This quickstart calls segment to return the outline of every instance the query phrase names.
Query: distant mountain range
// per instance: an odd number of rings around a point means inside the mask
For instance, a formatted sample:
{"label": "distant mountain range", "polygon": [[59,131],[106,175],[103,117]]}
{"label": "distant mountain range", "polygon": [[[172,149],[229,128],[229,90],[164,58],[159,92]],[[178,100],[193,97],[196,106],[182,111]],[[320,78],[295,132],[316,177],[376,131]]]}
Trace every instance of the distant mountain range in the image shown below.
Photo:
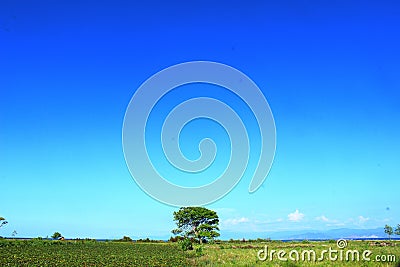
{"label": "distant mountain range", "polygon": [[[243,238],[247,240],[260,238],[265,239],[269,238],[273,240],[323,240],[334,239],[336,240],[341,238],[348,239],[387,239],[388,237],[384,232],[383,228],[367,229],[357,229],[342,228],[338,229],[334,229],[322,231],[320,230],[307,230],[291,231],[269,232],[243,232],[221,231],[219,239],[223,240],[236,239],[242,240]],[[149,238],[153,240],[169,240],[172,235],[167,233],[166,235],[130,236],[134,240]],[[120,239],[122,236],[116,236],[112,237],[99,239],[97,240]],[[390,238],[400,240],[399,236],[394,235]],[[20,239],[24,239],[21,236]]]}
{"label": "distant mountain range", "polygon": [[[260,232],[238,232],[221,230],[220,232],[221,236],[217,239],[225,240],[234,239],[238,240],[247,239],[256,239],[258,238],[276,240],[325,240],[334,239],[336,240],[341,238],[348,239],[385,239],[389,237],[384,232],[383,226],[379,228],[369,229],[358,229],[344,228],[325,230],[296,230],[292,231]],[[172,234],[166,233],[167,234],[153,235],[145,235],[141,236],[135,235],[130,235],[131,238],[135,240],[149,238],[153,240],[169,240]],[[102,239],[121,239],[123,236],[110,236],[105,238],[99,238]],[[400,240],[400,236],[392,235],[391,239],[396,239]]]}
{"label": "distant mountain range", "polygon": [[[269,238],[273,240],[317,240],[338,239],[342,238],[347,239],[372,239],[376,238],[378,239],[387,238],[387,236],[384,232],[383,228],[367,229],[359,229],[342,228],[338,229],[334,229],[322,231],[323,230],[307,230],[291,231],[269,232],[243,232],[221,231],[220,232],[221,235],[219,239],[223,240],[236,239],[254,239],[261,238],[265,239]],[[161,240],[168,240],[172,235],[166,235],[164,236],[149,236],[150,239]],[[147,238],[145,237],[131,236],[132,239]],[[392,238],[398,238],[398,236],[393,235]]]}
{"label": "distant mountain range", "polygon": [[243,232],[239,232],[221,231],[221,239],[241,239],[243,238],[248,239],[265,238],[269,238],[275,240],[309,239],[337,239],[342,238],[349,239],[372,238],[386,238],[387,236],[384,232],[383,228],[367,229],[357,229],[341,228],[339,229],[333,229],[324,231],[310,230],[292,231],[270,232],[251,232],[247,233]]}

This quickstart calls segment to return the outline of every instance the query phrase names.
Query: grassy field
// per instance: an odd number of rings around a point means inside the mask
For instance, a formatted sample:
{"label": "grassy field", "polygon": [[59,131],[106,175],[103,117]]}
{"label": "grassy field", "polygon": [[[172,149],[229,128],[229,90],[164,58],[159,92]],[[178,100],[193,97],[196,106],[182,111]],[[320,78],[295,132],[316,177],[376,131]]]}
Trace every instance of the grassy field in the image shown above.
{"label": "grassy field", "polygon": [[[262,243],[251,243],[245,242],[216,244],[203,246],[203,256],[194,257],[194,264],[200,266],[398,266],[400,258],[400,242],[391,242],[389,247],[387,242],[381,241],[377,242],[373,241],[348,241],[347,245],[344,249],[339,249],[335,241],[325,241],[311,242],[307,241],[299,242],[287,242],[274,241]],[[260,250],[265,251],[267,245],[268,251],[268,258],[261,260],[256,256]],[[338,250],[337,254],[332,252],[332,259],[337,255],[337,260],[333,261],[329,260],[329,247],[332,250]],[[277,252],[281,250],[287,253],[281,256],[287,261],[278,260]],[[291,252],[292,250],[296,250],[299,256],[297,261],[291,260],[289,257],[290,252],[293,260],[296,258],[296,252]],[[362,254],[369,250],[372,252],[364,257],[370,261],[363,260]],[[354,249],[359,252],[359,261],[357,261],[356,251],[354,253],[354,261],[352,257]],[[273,258],[270,258],[272,249],[276,251],[272,254]],[[315,252],[315,261],[313,257],[311,250]],[[260,253],[261,258],[265,257],[265,253]],[[322,250],[328,250],[323,255]],[[346,262],[346,252],[349,258]],[[302,260],[302,253],[304,253],[304,260]],[[323,259],[319,260],[322,253]],[[307,257],[310,251],[310,259]],[[376,261],[381,259],[381,262]]]}
{"label": "grassy field", "polygon": [[82,266],[188,266],[187,255],[179,248],[177,244],[117,242],[72,241],[53,241],[31,240],[19,241],[0,240],[0,266],[13,266],[17,267],[28,266],[63,266],[67,267]]}
{"label": "grassy field", "polygon": [[[97,242],[93,241],[57,241],[35,240],[0,240],[0,266],[100,266],[394,266],[398,265],[400,257],[400,242],[392,242],[390,247],[382,241],[377,242],[371,241],[349,241],[345,249],[338,249],[335,241],[313,242],[282,242],[274,241],[262,243],[239,242],[235,243],[223,242],[219,244],[207,244],[202,246],[196,245],[194,250],[183,252],[178,243]],[[269,257],[272,250],[283,250],[287,254],[282,256],[288,261],[279,261],[276,251],[273,255],[273,259],[268,258],[263,261],[257,258],[257,253],[261,250],[265,250],[267,245]],[[338,260],[332,261],[328,260],[329,254],[324,254],[324,260],[318,261],[323,250],[329,250],[330,246],[334,250],[343,251],[342,261],[338,252]],[[352,261],[349,253],[350,261],[346,261],[346,251],[359,251],[360,261]],[[309,260],[306,252],[304,256],[306,260],[302,260],[302,252],[311,250],[315,251],[317,261]],[[372,251],[368,257],[371,261],[362,261],[362,253],[367,250]],[[289,260],[289,252],[295,259],[296,253],[291,250],[296,250],[299,256],[299,261]],[[376,256],[385,257],[387,262],[376,262]],[[396,262],[393,262],[394,258],[390,255],[396,256]],[[262,252],[261,257],[266,256]]]}

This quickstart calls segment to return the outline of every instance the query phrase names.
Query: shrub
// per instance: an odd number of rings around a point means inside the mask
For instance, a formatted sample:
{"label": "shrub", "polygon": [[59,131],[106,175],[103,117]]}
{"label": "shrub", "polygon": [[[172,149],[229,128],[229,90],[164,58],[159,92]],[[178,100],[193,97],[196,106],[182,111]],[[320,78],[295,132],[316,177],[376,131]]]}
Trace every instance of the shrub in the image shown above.
{"label": "shrub", "polygon": [[174,237],[170,237],[169,242],[177,242],[183,240],[184,238],[180,236],[176,236]]}
{"label": "shrub", "polygon": [[192,250],[193,250],[193,248],[192,241],[188,238],[186,238],[180,241],[180,243],[181,247],[183,251]]}
{"label": "shrub", "polygon": [[122,240],[121,238],[120,241],[127,242],[132,242],[133,240],[128,236],[123,236]]}
{"label": "shrub", "polygon": [[198,247],[197,249],[196,247],[195,253],[196,251],[196,256],[202,256],[203,254],[203,248],[202,247]]}
{"label": "shrub", "polygon": [[61,233],[57,232],[55,232],[51,237],[54,239],[58,239],[62,237]]}

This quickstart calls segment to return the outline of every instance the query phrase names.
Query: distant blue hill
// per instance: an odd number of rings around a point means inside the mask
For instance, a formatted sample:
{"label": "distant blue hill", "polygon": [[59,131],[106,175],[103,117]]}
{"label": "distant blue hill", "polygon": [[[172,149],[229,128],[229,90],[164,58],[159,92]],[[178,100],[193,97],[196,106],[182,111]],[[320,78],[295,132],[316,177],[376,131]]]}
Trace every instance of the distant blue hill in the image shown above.
{"label": "distant blue hill", "polygon": [[[341,228],[339,229],[333,229],[324,231],[312,230],[291,231],[271,232],[239,232],[221,231],[221,239],[241,239],[243,238],[248,239],[265,238],[269,238],[275,240],[293,240],[298,239],[302,240],[307,239],[307,240],[330,239],[337,239],[341,238],[350,239],[378,239],[387,238],[387,236],[384,232],[383,228],[367,229],[357,229]],[[393,235],[392,238],[398,238],[398,236]]]}
{"label": "distant blue hill", "polygon": [[[221,236],[218,238],[222,240],[237,239],[243,240],[243,238],[247,240],[260,238],[265,239],[269,238],[273,240],[321,240],[338,239],[342,238],[347,239],[387,239],[388,237],[384,232],[383,228],[367,229],[357,229],[341,228],[339,229],[333,229],[324,231],[316,230],[283,231],[277,232],[242,232],[220,231]],[[153,240],[168,240],[173,235],[169,234],[164,235],[134,236],[135,235],[129,236],[134,240],[149,238]],[[100,241],[111,240],[116,240],[122,238],[122,236],[112,237],[105,239],[96,239]],[[390,238],[400,240],[400,236],[392,235]],[[17,237],[13,239],[26,239],[23,237]],[[12,237],[4,237],[8,239]]]}

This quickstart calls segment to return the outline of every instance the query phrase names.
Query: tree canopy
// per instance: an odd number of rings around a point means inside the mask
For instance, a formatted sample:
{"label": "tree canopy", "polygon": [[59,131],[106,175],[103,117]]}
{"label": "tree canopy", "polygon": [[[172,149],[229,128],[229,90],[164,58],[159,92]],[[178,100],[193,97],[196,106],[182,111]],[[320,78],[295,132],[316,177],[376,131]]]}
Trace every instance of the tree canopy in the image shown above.
{"label": "tree canopy", "polygon": [[396,235],[400,235],[400,224],[397,224],[397,226],[394,232]]}
{"label": "tree canopy", "polygon": [[176,221],[177,228],[171,231],[176,235],[180,235],[186,238],[197,238],[201,244],[205,240],[210,240],[221,235],[217,232],[219,231],[218,225],[220,221],[216,212],[203,207],[182,207],[177,211],[173,213],[175,223]]}
{"label": "tree canopy", "polygon": [[0,216],[0,227],[1,227],[8,223],[5,219],[5,218]]}
{"label": "tree canopy", "polygon": [[389,237],[390,240],[390,237],[393,233],[393,228],[391,226],[387,225],[385,225],[384,230],[384,231]]}
{"label": "tree canopy", "polygon": [[62,237],[61,233],[57,232],[55,232],[51,237],[54,239],[58,239]]}

